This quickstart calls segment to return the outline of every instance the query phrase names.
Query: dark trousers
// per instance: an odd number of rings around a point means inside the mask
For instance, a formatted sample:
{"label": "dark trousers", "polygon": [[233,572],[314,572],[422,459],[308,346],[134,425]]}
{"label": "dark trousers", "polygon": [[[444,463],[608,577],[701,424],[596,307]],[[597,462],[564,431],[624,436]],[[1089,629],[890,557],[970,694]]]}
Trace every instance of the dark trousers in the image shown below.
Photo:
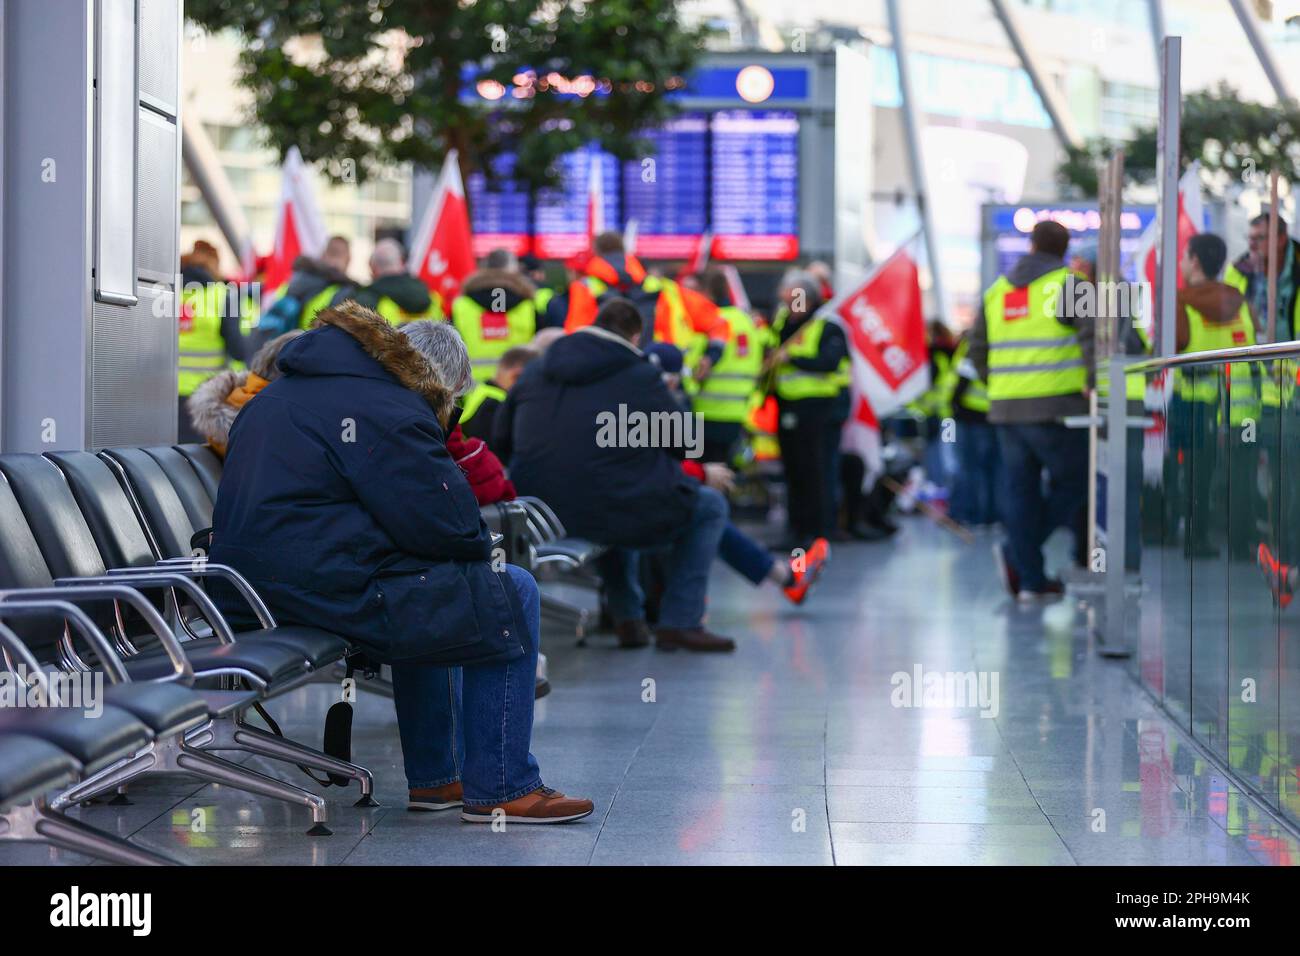
{"label": "dark trousers", "polygon": [[950,515],[954,520],[966,525],[987,525],[999,520],[999,485],[1001,477],[1001,457],[995,427],[985,421],[963,420],[956,424],[956,450],[959,468],[954,477],[950,501]]}
{"label": "dark trousers", "polygon": [[789,531],[797,541],[804,543],[829,534],[834,525],[830,493],[832,430],[838,437],[838,423],[833,417],[828,403],[811,400],[781,404],[778,432],[788,500]]}
{"label": "dark trousers", "polygon": [[[1088,480],[1088,435],[1083,429],[1067,429],[1062,424],[1003,424],[996,426],[1005,470],[1004,497],[1001,512],[1006,530],[1011,563],[1019,575],[1022,589],[1039,591],[1046,584],[1042,547],[1049,535],[1058,527],[1073,528],[1081,510],[1086,508]],[[1044,470],[1048,475],[1047,490],[1044,494]]]}

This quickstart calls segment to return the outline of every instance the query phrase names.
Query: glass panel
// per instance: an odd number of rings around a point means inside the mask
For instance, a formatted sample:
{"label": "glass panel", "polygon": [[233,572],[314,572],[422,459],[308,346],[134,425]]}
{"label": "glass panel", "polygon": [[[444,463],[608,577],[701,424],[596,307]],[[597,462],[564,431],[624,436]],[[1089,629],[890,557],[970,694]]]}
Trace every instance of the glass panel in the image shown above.
{"label": "glass panel", "polygon": [[1196,366],[1193,374],[1189,415],[1191,456],[1190,485],[1190,518],[1185,531],[1183,553],[1191,563],[1191,713],[1193,734],[1218,755],[1227,758],[1226,734],[1227,600],[1228,468],[1225,425],[1227,409],[1226,366]]}
{"label": "glass panel", "polygon": [[1186,729],[1190,729],[1191,683],[1190,639],[1191,566],[1183,551],[1190,520],[1193,405],[1180,396],[1179,389],[1185,381],[1190,385],[1192,372],[1164,372],[1171,381],[1166,384],[1167,400],[1167,426],[1163,506],[1164,530],[1161,565],[1161,614],[1162,650],[1164,661],[1164,702],[1172,717]]}
{"label": "glass panel", "polygon": [[1281,773],[1278,734],[1278,615],[1266,579],[1260,572],[1279,552],[1277,514],[1279,485],[1278,462],[1280,447],[1279,368],[1273,363],[1240,363],[1229,366],[1230,419],[1224,446],[1229,472],[1228,521],[1228,668],[1224,688],[1228,710],[1228,765],[1247,785],[1257,790],[1271,805],[1277,806]]}
{"label": "glass panel", "polygon": [[1144,431],[1130,430],[1130,445],[1137,448],[1136,461],[1131,451],[1129,469],[1136,467],[1139,477],[1139,516],[1137,532],[1141,595],[1136,605],[1137,633],[1135,641],[1130,633],[1130,648],[1135,646],[1139,680],[1159,699],[1164,698],[1164,645],[1161,610],[1164,598],[1162,568],[1165,555],[1165,516],[1168,494],[1166,483],[1171,471],[1165,465],[1168,448],[1167,424],[1168,404],[1160,384],[1163,376],[1148,376],[1144,413],[1153,419],[1153,425]]}
{"label": "glass panel", "polygon": [[[1278,552],[1276,558],[1283,565],[1281,577],[1288,588],[1295,586],[1296,567],[1300,562],[1300,393],[1300,364],[1295,359],[1278,362],[1281,417],[1281,440],[1276,517]],[[1281,811],[1295,821],[1300,822],[1300,783],[1297,779],[1297,769],[1300,765],[1300,609],[1294,601],[1279,611],[1279,673],[1280,699],[1279,714]]]}

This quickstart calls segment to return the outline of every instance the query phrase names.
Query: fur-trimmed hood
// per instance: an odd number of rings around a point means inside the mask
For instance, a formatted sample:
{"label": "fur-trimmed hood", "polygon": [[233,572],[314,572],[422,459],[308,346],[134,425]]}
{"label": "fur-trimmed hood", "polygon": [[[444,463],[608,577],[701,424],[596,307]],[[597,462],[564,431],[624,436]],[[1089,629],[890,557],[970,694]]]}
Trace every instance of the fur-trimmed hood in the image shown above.
{"label": "fur-trimmed hood", "polygon": [[[404,335],[376,313],[350,300],[325,310],[318,315],[314,328],[337,328],[355,340],[368,357],[400,384],[422,396],[438,417],[439,422],[445,423],[455,399],[453,392],[441,382],[435,369]],[[383,376],[371,374],[352,350],[345,351],[331,346],[328,339],[310,333],[294,340],[284,347],[277,365],[285,374],[326,375],[352,374],[378,378]]]}
{"label": "fur-trimmed hood", "polygon": [[536,287],[523,275],[514,271],[502,269],[481,269],[468,276],[462,286],[462,293],[471,296],[477,292],[489,292],[498,288],[505,290],[508,296],[512,295],[520,299],[532,299],[536,293]]}
{"label": "fur-trimmed hood", "polygon": [[230,430],[240,409],[226,402],[229,395],[247,382],[248,371],[223,370],[212,376],[199,385],[187,400],[186,409],[196,431],[212,444],[224,446],[227,442]]}

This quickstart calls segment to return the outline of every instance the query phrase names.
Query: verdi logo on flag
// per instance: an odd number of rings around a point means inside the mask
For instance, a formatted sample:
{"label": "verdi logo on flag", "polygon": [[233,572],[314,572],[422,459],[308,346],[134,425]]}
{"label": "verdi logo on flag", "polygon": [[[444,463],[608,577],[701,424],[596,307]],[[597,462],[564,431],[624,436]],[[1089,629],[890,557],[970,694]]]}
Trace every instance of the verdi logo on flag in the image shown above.
{"label": "verdi logo on flag", "polygon": [[430,290],[439,294],[448,307],[459,291],[464,280],[475,268],[467,203],[456,151],[451,149],[446,157],[434,191],[413,241],[409,261],[409,270],[424,282]]}
{"label": "verdi logo on flag", "polygon": [[274,250],[266,261],[262,284],[264,301],[277,297],[292,273],[293,262],[301,255],[316,257],[324,250],[327,239],[324,221],[309,181],[309,171],[298,149],[295,145],[289,149],[283,162],[281,199],[277,220]]}
{"label": "verdi logo on flag", "polygon": [[863,491],[867,490],[883,470],[879,421],[927,390],[930,378],[918,268],[912,251],[920,235],[904,243],[858,287],[824,307],[827,314],[844,329],[851,359],[852,379],[852,413],[842,433],[842,449],[864,459]]}
{"label": "verdi logo on flag", "polygon": [[896,390],[919,369],[927,366],[922,309],[916,263],[901,249],[882,265],[869,280],[835,306],[834,311],[848,333],[851,349],[855,356],[868,364],[890,390]]}

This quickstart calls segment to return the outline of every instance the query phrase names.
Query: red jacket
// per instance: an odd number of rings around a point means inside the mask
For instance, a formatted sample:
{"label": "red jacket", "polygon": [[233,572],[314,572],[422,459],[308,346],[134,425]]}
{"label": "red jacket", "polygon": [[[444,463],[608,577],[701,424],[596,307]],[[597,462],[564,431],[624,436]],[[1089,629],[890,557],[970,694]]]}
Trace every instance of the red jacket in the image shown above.
{"label": "red jacket", "polygon": [[464,437],[459,424],[446,440],[447,451],[466,475],[477,501],[481,506],[516,498],[515,488],[505,475],[502,463],[481,439]]}

